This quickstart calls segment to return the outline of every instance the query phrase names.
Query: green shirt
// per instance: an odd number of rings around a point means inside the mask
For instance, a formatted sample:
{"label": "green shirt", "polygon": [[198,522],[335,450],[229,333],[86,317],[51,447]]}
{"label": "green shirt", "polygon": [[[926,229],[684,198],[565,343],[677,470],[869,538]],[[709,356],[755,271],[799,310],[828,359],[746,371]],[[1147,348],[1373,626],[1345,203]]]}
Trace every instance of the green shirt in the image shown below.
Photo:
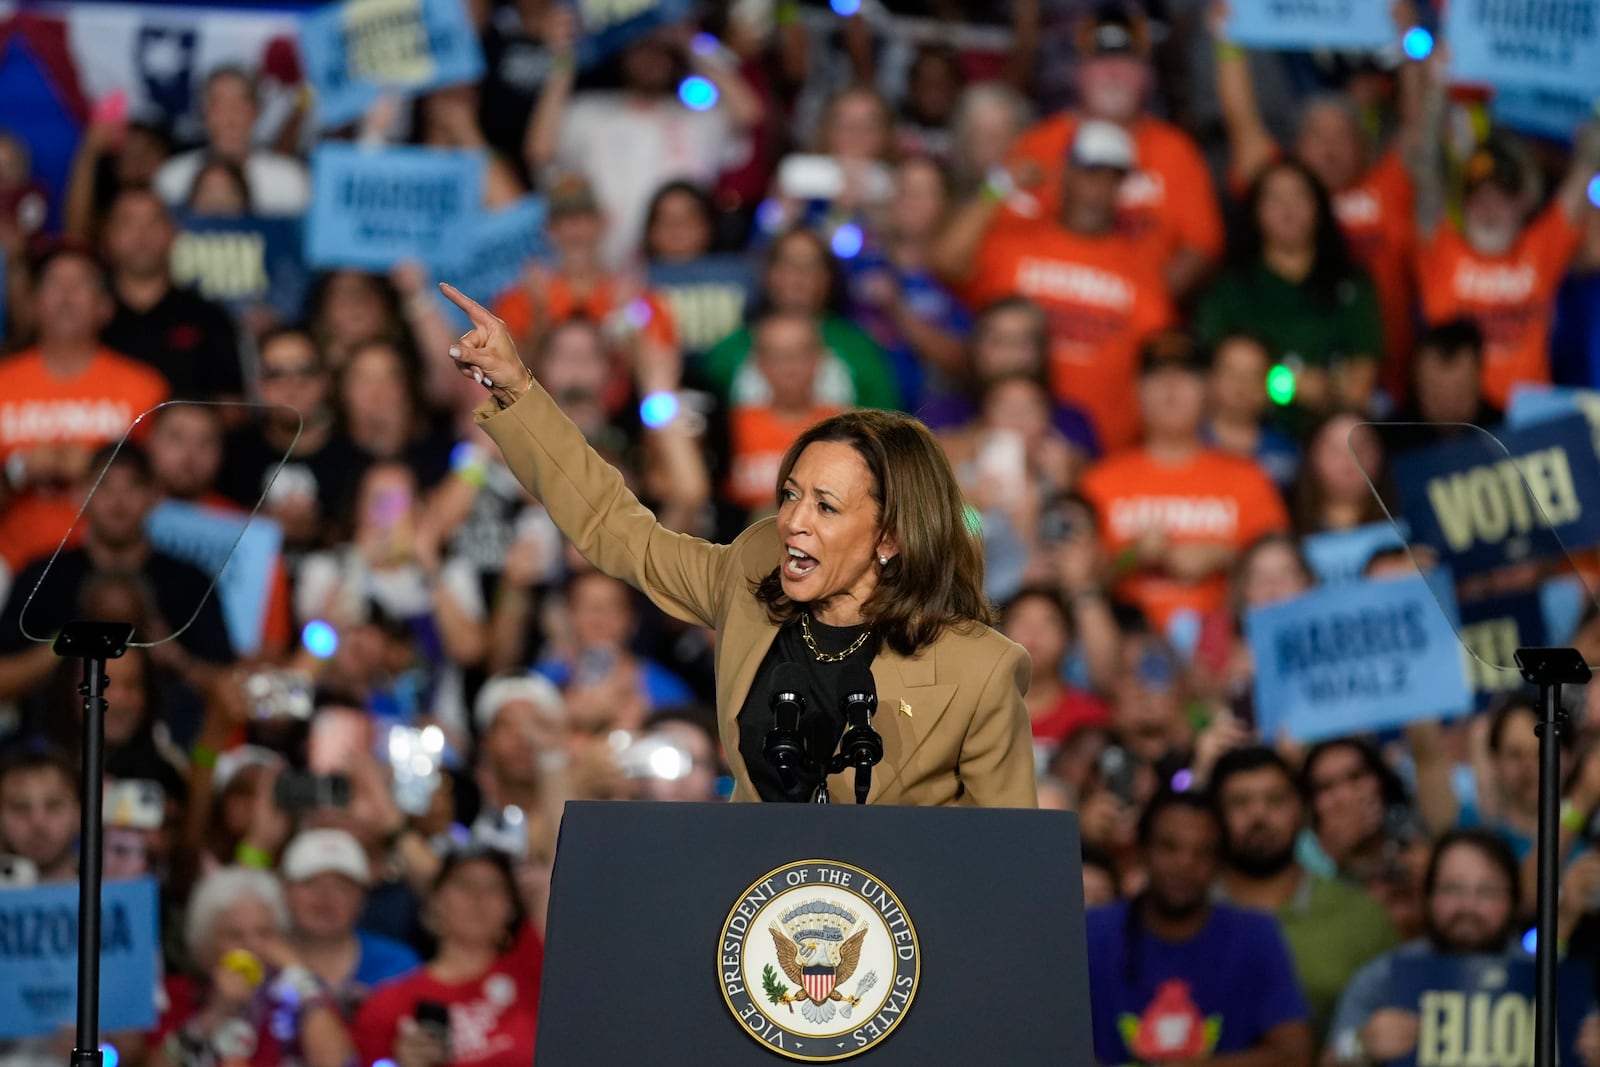
{"label": "green shirt", "polygon": [[1246,334],[1263,341],[1275,361],[1297,357],[1304,365],[1325,368],[1354,357],[1383,358],[1382,323],[1375,289],[1367,273],[1358,271],[1338,286],[1334,301],[1326,302],[1305,282],[1291,282],[1259,263],[1244,271],[1230,271],[1219,277],[1198,308],[1197,327],[1202,342],[1212,347],[1231,335]]}
{"label": "green shirt", "polygon": [[1320,1048],[1342,992],[1356,972],[1369,961],[1401,943],[1386,910],[1357,887],[1306,872],[1294,897],[1277,912],[1302,989],[1310,1006],[1315,1037]]}
{"label": "green shirt", "polygon": [[[846,407],[898,409],[902,403],[890,363],[883,351],[859,327],[837,315],[824,316],[820,325],[822,340],[830,355],[818,373],[816,393],[819,402]],[[749,362],[752,345],[751,329],[743,326],[708,350],[702,367],[709,383],[721,398],[734,404],[761,401],[760,390],[765,386]]]}

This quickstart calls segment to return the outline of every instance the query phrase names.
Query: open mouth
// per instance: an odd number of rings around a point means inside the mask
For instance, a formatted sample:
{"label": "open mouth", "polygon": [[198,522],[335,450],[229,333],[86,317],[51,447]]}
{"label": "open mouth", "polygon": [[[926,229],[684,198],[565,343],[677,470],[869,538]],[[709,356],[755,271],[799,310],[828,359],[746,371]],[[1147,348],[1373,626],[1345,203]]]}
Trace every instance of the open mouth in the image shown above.
{"label": "open mouth", "polygon": [[788,556],[783,565],[785,573],[792,578],[800,578],[812,571],[818,564],[818,560],[791,546],[786,549]]}

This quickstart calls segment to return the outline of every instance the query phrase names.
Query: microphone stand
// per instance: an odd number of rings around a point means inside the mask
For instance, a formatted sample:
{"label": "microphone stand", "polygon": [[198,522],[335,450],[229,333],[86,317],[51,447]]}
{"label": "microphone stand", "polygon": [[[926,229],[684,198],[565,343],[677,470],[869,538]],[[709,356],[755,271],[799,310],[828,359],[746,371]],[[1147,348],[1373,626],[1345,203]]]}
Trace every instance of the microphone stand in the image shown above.
{"label": "microphone stand", "polygon": [[1556,1015],[1557,989],[1557,913],[1559,885],[1558,837],[1560,798],[1560,768],[1559,735],[1568,718],[1560,703],[1562,685],[1581,686],[1590,681],[1591,671],[1577,650],[1569,648],[1521,648],[1514,653],[1517,666],[1525,680],[1540,687],[1539,720],[1535,728],[1539,741],[1539,796],[1537,822],[1537,878],[1535,1067],[1558,1067]]}
{"label": "microphone stand", "polygon": [[83,659],[84,681],[78,690],[83,699],[84,739],[82,761],[83,790],[80,831],[78,991],[75,1045],[70,1057],[70,1067],[103,1067],[103,1056],[99,1044],[100,936],[103,870],[102,811],[106,661],[123,656],[134,629],[129,623],[77,621],[65,625],[52,647],[58,657]]}

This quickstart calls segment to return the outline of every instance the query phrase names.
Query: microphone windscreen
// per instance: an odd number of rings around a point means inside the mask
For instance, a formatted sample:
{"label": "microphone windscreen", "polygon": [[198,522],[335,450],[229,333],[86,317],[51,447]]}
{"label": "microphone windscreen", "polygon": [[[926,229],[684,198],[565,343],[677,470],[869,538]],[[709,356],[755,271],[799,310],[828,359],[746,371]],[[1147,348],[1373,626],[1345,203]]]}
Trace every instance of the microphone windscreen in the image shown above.
{"label": "microphone windscreen", "polygon": [[862,693],[869,694],[875,705],[877,693],[875,679],[869,667],[861,662],[846,664],[841,676],[839,691],[842,699],[848,700],[851,696]]}
{"label": "microphone windscreen", "polygon": [[776,667],[772,675],[771,691],[774,694],[787,692],[804,694],[807,686],[807,675],[803,665],[793,662],[781,662]]}

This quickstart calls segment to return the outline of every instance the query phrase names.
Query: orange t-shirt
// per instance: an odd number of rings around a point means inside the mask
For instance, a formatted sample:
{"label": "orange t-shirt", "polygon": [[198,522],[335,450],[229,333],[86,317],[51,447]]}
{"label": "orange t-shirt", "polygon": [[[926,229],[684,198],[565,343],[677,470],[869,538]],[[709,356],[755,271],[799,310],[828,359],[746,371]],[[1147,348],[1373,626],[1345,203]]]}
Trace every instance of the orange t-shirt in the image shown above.
{"label": "orange t-shirt", "polygon": [[[550,322],[541,324],[535,321],[536,312],[531,295],[525,286],[519,286],[505,293],[495,304],[495,313],[504,320],[513,337],[527,337],[538,326],[543,327],[579,316],[601,324],[617,308],[617,283],[611,278],[603,279],[579,300],[568,280],[560,274],[551,274],[545,290],[545,306]],[[675,351],[677,347],[677,331],[668,303],[656,293],[647,290],[638,295],[648,313],[641,312],[636,327],[652,342]]]}
{"label": "orange t-shirt", "polygon": [[[70,379],[56,378],[37,349],[30,349],[0,361],[0,464],[15,453],[50,444],[77,444],[93,450],[121,438],[138,415],[168,398],[169,388],[165,379],[150,366],[105,349],[99,349],[84,371]],[[28,488],[0,508],[0,554],[14,571],[29,560],[53,551],[71,526],[81,502],[80,486],[60,488]]]}
{"label": "orange t-shirt", "polygon": [[1425,319],[1434,324],[1465,315],[1477,321],[1487,340],[1481,383],[1485,397],[1504,410],[1515,382],[1547,383],[1550,379],[1549,336],[1555,293],[1582,240],[1582,229],[1569,219],[1559,202],[1552,202],[1525,228],[1510,251],[1497,257],[1475,252],[1453,226],[1443,222],[1431,238],[1423,238],[1418,247],[1417,270]]}
{"label": "orange t-shirt", "polygon": [[1093,421],[1103,450],[1108,453],[1137,443],[1139,432],[1136,380],[1140,345],[1149,334],[1170,324],[1175,315],[1158,266],[1131,240],[1122,236],[1084,237],[1049,223],[1024,227],[1004,220],[984,238],[960,295],[974,309],[1010,295],[1026,296],[1043,308],[1049,325],[1051,385],[1057,397],[1084,409]]}
{"label": "orange t-shirt", "polygon": [[[1152,117],[1142,117],[1131,130],[1137,157],[1137,170],[1123,182],[1119,195],[1123,227],[1137,240],[1153,242],[1150,250],[1164,263],[1177,249],[1191,249],[1210,259],[1220,258],[1224,247],[1224,233],[1219,203],[1210,170],[1194,141],[1177,126]],[[1040,184],[1025,190],[1038,201],[1040,218],[1056,219],[1059,215],[1062,173],[1079,121],[1076,115],[1063,113],[1041,121],[1023,133],[1013,151],[1013,161],[1031,161],[1044,175]]]}
{"label": "orange t-shirt", "polygon": [[746,405],[735,409],[730,416],[730,457],[727,495],[735,503],[748,510],[774,507],[777,476],[783,456],[802,432],[818,421],[839,413],[844,409],[829,405],[818,405],[800,416],[783,417],[765,405]]}
{"label": "orange t-shirt", "polygon": [[[1278,491],[1253,461],[1202,448],[1188,462],[1172,465],[1156,463],[1143,448],[1101,460],[1085,473],[1080,488],[1098,515],[1103,543],[1113,558],[1133,546],[1152,524],[1164,532],[1168,545],[1207,544],[1224,545],[1239,551],[1264,534],[1288,528],[1288,516]],[[1225,606],[1227,578],[1221,573],[1197,582],[1183,582],[1158,574],[1134,572],[1117,585],[1117,596],[1140,608],[1155,626],[1164,629],[1177,611],[1188,608],[1201,616]]]}
{"label": "orange t-shirt", "polygon": [[1413,183],[1397,152],[1390,151],[1352,187],[1333,197],[1333,207],[1343,233],[1357,261],[1366,268],[1377,290],[1384,330],[1386,385],[1403,393],[1408,385],[1406,378],[1413,341],[1412,306],[1414,292],[1412,262],[1415,235]]}

